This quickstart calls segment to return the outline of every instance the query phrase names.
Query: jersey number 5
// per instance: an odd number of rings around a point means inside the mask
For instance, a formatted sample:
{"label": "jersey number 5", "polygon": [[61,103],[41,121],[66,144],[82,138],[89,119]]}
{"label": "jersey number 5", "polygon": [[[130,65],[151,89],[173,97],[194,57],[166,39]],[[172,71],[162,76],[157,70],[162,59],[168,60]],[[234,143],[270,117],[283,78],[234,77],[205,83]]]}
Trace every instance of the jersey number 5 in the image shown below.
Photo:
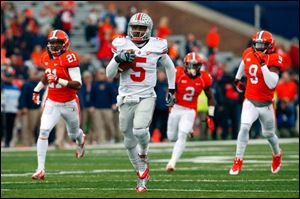
{"label": "jersey number 5", "polygon": [[257,74],[258,66],[254,64],[250,65],[249,69],[249,73],[251,77],[250,76],[250,81],[252,84],[256,84],[258,83],[258,79]]}
{"label": "jersey number 5", "polygon": [[131,80],[135,82],[142,82],[145,78],[146,71],[145,70],[142,66],[138,66],[138,63],[146,63],[146,58],[140,57],[136,57],[134,62],[132,63],[133,65],[131,69],[136,73],[130,75]]}

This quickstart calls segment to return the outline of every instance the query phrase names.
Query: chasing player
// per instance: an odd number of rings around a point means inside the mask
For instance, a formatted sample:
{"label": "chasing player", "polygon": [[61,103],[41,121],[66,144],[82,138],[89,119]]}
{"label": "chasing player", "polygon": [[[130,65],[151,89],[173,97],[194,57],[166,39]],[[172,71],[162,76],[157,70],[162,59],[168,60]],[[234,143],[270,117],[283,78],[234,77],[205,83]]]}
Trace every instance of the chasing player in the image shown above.
{"label": "chasing player", "polygon": [[213,131],[214,129],[214,124],[213,119],[215,106],[215,102],[211,87],[213,81],[209,73],[200,70],[203,63],[203,59],[200,54],[193,52],[187,54],[184,59],[184,67],[179,65],[176,69],[176,92],[175,90],[176,103],[169,114],[167,132],[168,139],[171,141],[176,141],[173,150],[172,156],[169,162],[166,167],[166,172],[173,172],[175,169],[176,163],[182,154],[185,148],[188,135],[192,132],[194,122],[196,117],[197,109],[197,101],[198,97],[203,89],[208,99],[208,115],[206,119],[209,129]]}
{"label": "chasing player", "polygon": [[[278,74],[282,65],[282,57],[275,52],[275,43],[271,33],[267,31],[258,31],[252,38],[252,47],[247,48],[243,53],[241,62],[238,70],[236,76],[235,84],[238,91],[243,92],[245,89],[245,98],[242,109],[240,130],[238,136],[236,151],[236,156],[232,167],[230,170],[230,175],[237,175],[242,168],[245,150],[249,139],[249,131],[254,121],[259,119],[262,127],[262,135],[266,137],[273,152],[271,169],[272,173],[276,173],[280,170],[282,155],[281,149],[279,147],[278,138],[275,133],[276,128],[275,125],[275,117],[274,108],[272,104],[273,95],[279,78]],[[245,85],[240,81],[243,75],[246,75],[247,79],[247,84]]]}
{"label": "chasing player", "polygon": [[79,65],[79,56],[73,51],[68,49],[70,45],[70,41],[66,33],[61,30],[54,30],[49,33],[48,38],[47,51],[44,52],[41,57],[41,62],[45,69],[45,74],[35,88],[33,94],[33,100],[36,104],[40,104],[40,91],[48,84],[48,93],[43,110],[41,121],[39,137],[37,143],[37,149],[38,167],[36,171],[32,176],[32,179],[40,179],[44,180],[45,176],[45,162],[48,145],[48,138],[51,131],[58,122],[62,116],[66,123],[68,135],[72,139],[78,144],[76,151],[76,158],[80,158],[84,156],[84,144],[86,136],[79,127],[79,102],[76,93],[81,87],[81,77]]}

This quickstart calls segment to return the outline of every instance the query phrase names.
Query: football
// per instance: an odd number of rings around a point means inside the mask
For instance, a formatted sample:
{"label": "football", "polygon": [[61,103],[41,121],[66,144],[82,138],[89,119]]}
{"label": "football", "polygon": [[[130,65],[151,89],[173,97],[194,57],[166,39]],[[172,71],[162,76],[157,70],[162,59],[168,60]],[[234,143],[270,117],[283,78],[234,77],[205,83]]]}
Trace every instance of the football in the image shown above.
{"label": "football", "polygon": [[127,71],[129,69],[133,66],[133,63],[128,62],[126,63],[120,63],[118,67],[118,71],[121,72]]}

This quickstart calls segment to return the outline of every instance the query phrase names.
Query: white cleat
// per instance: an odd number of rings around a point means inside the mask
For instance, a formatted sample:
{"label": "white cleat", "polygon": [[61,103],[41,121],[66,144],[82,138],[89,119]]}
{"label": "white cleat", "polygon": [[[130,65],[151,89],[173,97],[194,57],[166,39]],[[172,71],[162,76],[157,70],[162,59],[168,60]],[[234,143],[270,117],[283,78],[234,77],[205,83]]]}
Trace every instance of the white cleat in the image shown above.
{"label": "white cleat", "polygon": [[78,144],[77,148],[76,149],[76,157],[77,159],[82,158],[84,157],[85,147],[85,141],[87,136],[83,133],[83,142],[82,144]]}
{"label": "white cleat", "polygon": [[175,164],[171,162],[169,162],[166,167],[166,172],[171,173],[175,171]]}
{"label": "white cleat", "polygon": [[44,180],[45,178],[45,171],[43,170],[36,170],[36,172],[32,175],[32,179],[35,180]]}

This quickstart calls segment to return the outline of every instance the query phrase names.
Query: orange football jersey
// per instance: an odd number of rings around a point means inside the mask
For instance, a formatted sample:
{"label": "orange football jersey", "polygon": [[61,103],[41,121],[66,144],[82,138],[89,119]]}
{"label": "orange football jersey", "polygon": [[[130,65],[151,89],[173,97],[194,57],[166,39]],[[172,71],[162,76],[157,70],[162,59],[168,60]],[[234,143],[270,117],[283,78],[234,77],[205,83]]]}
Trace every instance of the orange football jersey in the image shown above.
{"label": "orange football jersey", "polygon": [[[41,59],[42,66],[45,68],[45,72],[54,74],[59,78],[61,78],[70,81],[71,79],[68,70],[68,68],[73,67],[78,67],[80,62],[79,57],[75,52],[71,50],[67,50],[67,51],[58,57],[51,59],[47,51],[43,52]],[[57,102],[65,102],[70,101],[74,99],[76,99],[76,90],[61,85],[57,83],[57,84],[52,83],[48,85],[48,94],[47,98]]]}
{"label": "orange football jersey", "polygon": [[[269,89],[265,82],[259,61],[257,59],[254,54],[254,51],[251,47],[246,49],[243,53],[242,58],[245,65],[244,69],[247,77],[247,82],[245,94],[245,98],[256,101],[261,102],[265,102],[270,101],[273,99],[275,88],[273,89]],[[282,67],[282,57],[280,56],[276,53],[273,53],[269,55],[269,62],[268,67],[275,66],[279,68],[280,70]]]}
{"label": "orange football jersey", "polygon": [[176,89],[175,96],[177,101],[176,104],[183,106],[188,108],[197,109],[197,103],[198,97],[202,90],[207,88],[211,86],[212,84],[212,78],[209,73],[208,73],[204,71],[200,71],[201,75],[194,79],[192,79],[185,73],[184,72],[184,67],[179,65],[176,69]]}

